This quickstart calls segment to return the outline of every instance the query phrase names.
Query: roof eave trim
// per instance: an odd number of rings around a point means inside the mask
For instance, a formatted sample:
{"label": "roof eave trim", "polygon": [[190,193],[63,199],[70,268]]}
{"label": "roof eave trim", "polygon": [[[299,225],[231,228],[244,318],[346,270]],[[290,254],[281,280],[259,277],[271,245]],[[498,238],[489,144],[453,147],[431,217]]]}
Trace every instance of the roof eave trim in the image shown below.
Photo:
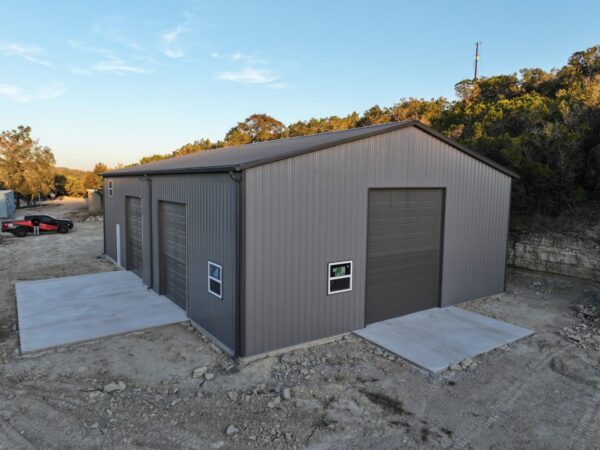
{"label": "roof eave trim", "polygon": [[100,174],[103,178],[124,177],[135,177],[144,176],[165,175],[191,174],[210,173],[220,173],[239,172],[243,170],[239,164],[234,166],[222,166],[212,167],[192,168],[194,167],[184,168],[163,169],[157,170],[143,170],[127,172],[108,172]]}

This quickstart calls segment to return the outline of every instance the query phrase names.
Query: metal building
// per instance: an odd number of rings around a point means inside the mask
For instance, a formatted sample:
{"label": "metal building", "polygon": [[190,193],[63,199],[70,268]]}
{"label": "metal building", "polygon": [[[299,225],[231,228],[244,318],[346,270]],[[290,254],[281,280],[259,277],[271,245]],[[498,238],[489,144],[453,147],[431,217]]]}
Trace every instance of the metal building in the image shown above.
{"label": "metal building", "polygon": [[10,190],[0,190],[0,219],[10,219],[14,218],[14,213],[16,208],[14,191]]}
{"label": "metal building", "polygon": [[511,181],[515,173],[458,144],[419,122],[401,122],[336,132],[271,141],[198,153],[105,173],[105,253],[122,266],[137,273],[146,284],[184,308],[189,318],[234,355],[249,356],[358,329],[370,323],[432,307],[446,306],[504,291]]}

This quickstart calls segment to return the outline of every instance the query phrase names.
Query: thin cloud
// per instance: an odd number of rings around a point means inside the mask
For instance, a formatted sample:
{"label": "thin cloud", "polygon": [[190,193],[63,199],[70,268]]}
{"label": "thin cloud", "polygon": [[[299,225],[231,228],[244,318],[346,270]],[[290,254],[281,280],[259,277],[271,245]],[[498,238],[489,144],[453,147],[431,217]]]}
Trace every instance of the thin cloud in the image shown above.
{"label": "thin cloud", "polygon": [[248,64],[265,64],[266,62],[258,57],[258,55],[245,53],[240,51],[235,52],[230,54],[221,54],[217,52],[213,52],[211,55],[212,58],[225,61],[232,62],[242,62]]}
{"label": "thin cloud", "polygon": [[14,56],[19,57],[29,62],[45,66],[50,66],[53,64],[39,57],[44,52],[42,48],[34,45],[26,45],[14,43],[2,43],[0,46],[0,53],[9,56]]}
{"label": "thin cloud", "polygon": [[60,84],[54,84],[43,86],[39,86],[35,91],[28,91],[19,86],[6,84],[0,84],[0,95],[8,98],[16,102],[25,103],[37,100],[50,100],[58,97],[66,93],[66,88]]}
{"label": "thin cloud", "polygon": [[38,88],[37,99],[44,100],[50,100],[59,97],[63,95],[67,92],[66,88],[62,85],[58,83],[46,86],[42,86]]}
{"label": "thin cloud", "polygon": [[121,58],[115,55],[111,50],[103,48],[86,46],[77,41],[68,41],[69,45],[76,50],[86,53],[103,55],[103,59],[93,64],[88,68],[73,66],[69,69],[72,73],[79,75],[90,75],[94,72],[99,73],[106,73],[114,75],[124,75],[129,73],[142,74],[146,74],[153,71],[142,66],[129,64]]}
{"label": "thin cloud", "polygon": [[272,71],[264,69],[257,69],[248,67],[241,70],[224,72],[218,75],[219,79],[232,82],[248,84],[269,84],[275,82],[278,78]]}
{"label": "thin cloud", "polygon": [[182,25],[177,25],[174,29],[164,33],[161,36],[163,43],[163,48],[162,53],[168,57],[176,59],[184,56],[185,54],[181,48],[176,45],[178,39],[180,35],[188,32],[188,29]]}
{"label": "thin cloud", "polygon": [[92,75],[92,71],[89,70],[84,68],[76,67],[73,66],[69,68],[70,72],[71,72],[77,75],[87,76]]}
{"label": "thin cloud", "polygon": [[68,45],[77,50],[86,53],[91,53],[108,55],[112,53],[112,51],[108,49],[96,47],[91,47],[74,40],[68,40]]}
{"label": "thin cloud", "polygon": [[140,22],[121,15],[115,15],[102,18],[93,25],[92,32],[103,38],[125,47],[138,51],[143,49],[138,41],[131,37],[131,30],[135,30],[139,28]]}
{"label": "thin cloud", "polygon": [[97,72],[107,73],[115,75],[123,75],[127,73],[146,74],[151,72],[151,70],[140,66],[136,66],[128,64],[121,59],[113,55],[108,55],[105,59],[93,65],[92,64],[92,69]]}

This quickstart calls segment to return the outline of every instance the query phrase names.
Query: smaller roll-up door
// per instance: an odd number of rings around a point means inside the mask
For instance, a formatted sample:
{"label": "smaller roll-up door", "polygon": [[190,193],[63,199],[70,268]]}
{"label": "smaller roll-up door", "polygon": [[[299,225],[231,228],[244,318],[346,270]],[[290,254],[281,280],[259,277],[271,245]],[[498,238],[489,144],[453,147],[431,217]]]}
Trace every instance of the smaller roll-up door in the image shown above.
{"label": "smaller roll-up door", "polygon": [[186,213],[186,205],[177,203],[160,201],[159,205],[160,247],[160,280],[161,292],[182,308],[186,310],[187,300],[187,282]]}
{"label": "smaller roll-up door", "polygon": [[140,198],[134,197],[126,197],[126,241],[127,255],[126,257],[127,269],[132,271],[142,278],[143,275],[143,233],[142,202]]}

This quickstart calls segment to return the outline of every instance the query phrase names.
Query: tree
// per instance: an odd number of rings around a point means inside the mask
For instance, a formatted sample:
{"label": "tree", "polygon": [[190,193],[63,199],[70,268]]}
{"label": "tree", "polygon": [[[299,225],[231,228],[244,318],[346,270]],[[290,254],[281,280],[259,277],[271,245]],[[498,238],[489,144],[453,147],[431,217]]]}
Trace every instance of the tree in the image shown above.
{"label": "tree", "polygon": [[144,164],[158,161],[166,159],[170,157],[169,155],[155,154],[153,155],[144,157],[139,160],[139,164]]}
{"label": "tree", "polygon": [[86,189],[99,189],[101,186],[101,177],[100,177],[93,172],[87,172],[83,180],[83,187]]}
{"label": "tree", "polygon": [[266,141],[282,137],[285,130],[285,125],[272,117],[265,114],[253,114],[229,130],[225,137],[225,142],[227,146],[232,146],[245,144],[255,142]]}
{"label": "tree", "polygon": [[95,175],[100,176],[104,173],[108,172],[109,170],[108,166],[105,164],[101,162],[97,162],[99,163],[96,163],[92,171]]}
{"label": "tree", "polygon": [[218,143],[213,143],[208,139],[201,139],[184,145],[177,150],[173,151],[172,156],[179,156],[194,153],[201,151],[214,149],[219,147],[223,145]]}
{"label": "tree", "polygon": [[67,181],[66,175],[58,174],[54,176],[54,191],[57,196],[64,196],[68,194],[66,185]]}
{"label": "tree", "polygon": [[66,188],[67,195],[72,196],[83,196],[86,191],[83,182],[81,178],[75,176],[67,175],[66,178],[65,188]]}
{"label": "tree", "polygon": [[463,80],[455,85],[457,100],[449,101],[442,97],[435,99],[402,99],[392,106],[373,106],[360,115],[354,112],[346,116],[315,117],[285,125],[266,114],[254,114],[230,129],[224,140],[213,143],[206,138],[187,144],[168,155],[156,155],[141,161],[160,159],[226,146],[237,145],[285,137],[294,137],[404,120],[418,120],[497,162],[515,170],[521,177],[513,182],[512,206],[517,212],[554,214],[571,209],[584,201],[600,199],[600,45],[574,53],[563,67],[547,71],[537,68],[526,68],[517,73]]}
{"label": "tree", "polygon": [[0,180],[8,189],[12,189],[21,197],[29,201],[41,195],[46,196],[51,192],[54,186],[54,170],[55,160],[52,152],[48,147],[44,147],[31,137],[31,127],[20,126],[15,130],[5,131],[0,134]]}

